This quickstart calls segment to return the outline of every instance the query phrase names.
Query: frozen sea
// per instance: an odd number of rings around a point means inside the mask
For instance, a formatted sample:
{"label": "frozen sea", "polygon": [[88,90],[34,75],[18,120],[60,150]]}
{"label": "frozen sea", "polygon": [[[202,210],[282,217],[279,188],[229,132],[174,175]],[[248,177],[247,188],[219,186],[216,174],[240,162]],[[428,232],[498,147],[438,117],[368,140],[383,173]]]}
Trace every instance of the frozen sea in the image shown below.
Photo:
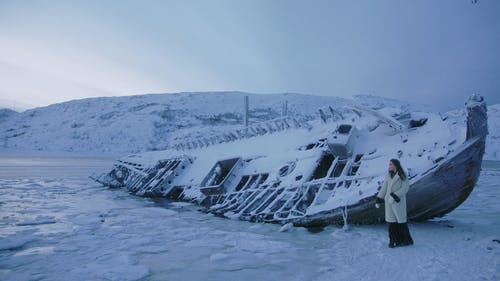
{"label": "frozen sea", "polygon": [[0,280],[292,280],[500,280],[500,162],[485,161],[478,184],[467,201],[445,217],[421,223],[410,223],[410,230],[415,241],[415,246],[389,249],[386,226],[380,225],[339,227],[331,225],[318,233],[302,228],[292,228],[285,232],[280,232],[281,225],[254,223],[224,219],[200,212],[195,205],[143,198],[130,195],[123,189],[113,190],[104,188],[87,178],[91,173],[108,169],[112,163],[111,159],[87,157],[27,157],[1,156],[0,161]]}

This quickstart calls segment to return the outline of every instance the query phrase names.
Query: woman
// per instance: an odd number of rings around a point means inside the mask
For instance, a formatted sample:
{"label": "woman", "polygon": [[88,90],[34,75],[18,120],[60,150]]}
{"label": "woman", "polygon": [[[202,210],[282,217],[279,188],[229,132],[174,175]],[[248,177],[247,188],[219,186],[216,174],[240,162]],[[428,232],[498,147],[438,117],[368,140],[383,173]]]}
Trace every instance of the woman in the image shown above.
{"label": "woman", "polygon": [[389,226],[389,236],[390,240],[389,245],[390,248],[401,246],[413,245],[413,241],[409,232],[407,224],[407,217],[406,194],[408,192],[409,186],[408,179],[398,159],[391,159],[389,163],[389,170],[382,187],[378,194],[376,199],[378,203],[385,202],[385,219]]}

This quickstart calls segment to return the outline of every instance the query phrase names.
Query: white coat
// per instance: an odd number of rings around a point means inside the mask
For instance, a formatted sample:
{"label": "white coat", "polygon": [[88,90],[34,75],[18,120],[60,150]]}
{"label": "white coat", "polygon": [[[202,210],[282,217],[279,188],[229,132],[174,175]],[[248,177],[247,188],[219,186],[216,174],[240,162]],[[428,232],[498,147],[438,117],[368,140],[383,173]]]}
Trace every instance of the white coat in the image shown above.
{"label": "white coat", "polygon": [[[407,223],[407,213],[406,194],[409,188],[409,184],[407,179],[402,180],[397,173],[392,179],[389,174],[386,177],[383,185],[377,196],[385,201],[385,218],[386,222],[393,223]],[[395,194],[400,198],[400,202],[395,201],[390,194],[391,192]]]}

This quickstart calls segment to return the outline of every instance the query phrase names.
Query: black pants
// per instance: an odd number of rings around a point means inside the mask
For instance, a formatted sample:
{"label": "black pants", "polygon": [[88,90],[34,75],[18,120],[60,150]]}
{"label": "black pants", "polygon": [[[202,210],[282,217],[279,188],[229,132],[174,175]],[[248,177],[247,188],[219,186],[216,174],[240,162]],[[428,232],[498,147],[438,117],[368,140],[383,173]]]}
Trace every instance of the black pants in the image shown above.
{"label": "black pants", "polygon": [[409,229],[407,223],[389,223],[389,237],[390,241],[389,245],[390,247],[399,246],[413,245],[413,240],[410,234]]}

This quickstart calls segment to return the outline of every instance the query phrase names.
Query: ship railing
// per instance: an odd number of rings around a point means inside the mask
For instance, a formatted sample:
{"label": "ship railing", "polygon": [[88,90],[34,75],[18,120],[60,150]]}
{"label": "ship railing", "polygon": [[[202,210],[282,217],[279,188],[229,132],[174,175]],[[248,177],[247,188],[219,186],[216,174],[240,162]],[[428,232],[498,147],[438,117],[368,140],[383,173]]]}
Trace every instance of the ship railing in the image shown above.
{"label": "ship railing", "polygon": [[169,147],[181,151],[207,147],[216,144],[231,142],[252,137],[266,135],[275,133],[290,129],[295,129],[304,128],[309,130],[313,127],[309,123],[310,119],[291,117],[287,116],[274,119],[268,121],[260,122],[246,128],[231,130],[220,133],[207,136],[199,137],[191,141],[185,142],[179,142]]}
{"label": "ship railing", "polygon": [[[306,182],[289,185],[285,187],[277,187],[274,189],[257,190],[257,187],[253,190],[246,189],[245,192],[250,192],[249,196],[244,196],[244,200],[237,205],[241,206],[233,212],[235,216],[259,216],[271,215],[276,220],[283,220],[303,216],[307,213],[307,209],[311,206],[318,204],[317,197],[328,185],[336,186],[330,190],[328,197],[333,197],[338,187],[340,182],[344,182],[343,187],[346,181],[350,182],[372,180],[382,176],[379,174],[361,176],[357,175],[350,176],[346,175],[340,177],[330,178],[327,177]],[[228,203],[224,204],[214,207],[214,209],[224,209]],[[275,211],[271,211],[279,201],[283,202]],[[271,201],[267,199],[274,197]],[[317,189],[316,192],[310,190]],[[255,205],[258,200],[260,203]],[[315,198],[310,198],[311,195]]]}

